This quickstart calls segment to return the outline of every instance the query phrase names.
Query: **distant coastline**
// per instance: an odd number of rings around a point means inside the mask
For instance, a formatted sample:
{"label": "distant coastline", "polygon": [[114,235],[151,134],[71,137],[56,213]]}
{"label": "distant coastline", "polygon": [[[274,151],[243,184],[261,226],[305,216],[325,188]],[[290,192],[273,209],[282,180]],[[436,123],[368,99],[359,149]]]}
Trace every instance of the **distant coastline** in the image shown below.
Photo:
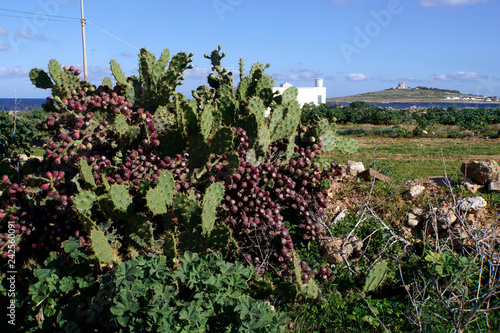
{"label": "distant coastline", "polygon": [[408,104],[412,103],[419,104],[476,104],[480,105],[493,104],[500,105],[500,97],[484,96],[468,94],[463,94],[456,90],[452,90],[433,88],[422,87],[410,88],[405,88],[404,82],[400,82],[399,87],[378,91],[342,97],[327,98],[327,103],[345,103],[359,101],[370,103],[393,103]]}
{"label": "distant coastline", "polygon": [[[373,105],[386,108],[401,109],[407,109],[411,108],[416,107],[420,109],[423,108],[427,109],[434,108],[446,109],[450,107],[455,107],[460,109],[467,108],[480,109],[478,108],[493,109],[500,108],[500,103],[445,103],[425,103],[403,102],[398,101],[396,102],[364,102],[370,105]],[[333,105],[348,106],[351,102],[335,102],[327,101],[326,104],[329,105]]]}
{"label": "distant coastline", "polygon": [[369,103],[373,103],[408,104],[448,104],[481,105],[487,105],[492,104],[500,106],[500,101],[472,101],[450,100],[428,100],[406,99],[398,99],[394,100],[384,99],[373,99],[365,98],[359,99],[357,98],[349,99],[345,98],[329,98],[325,101],[330,104],[349,103],[353,102],[358,101]]}

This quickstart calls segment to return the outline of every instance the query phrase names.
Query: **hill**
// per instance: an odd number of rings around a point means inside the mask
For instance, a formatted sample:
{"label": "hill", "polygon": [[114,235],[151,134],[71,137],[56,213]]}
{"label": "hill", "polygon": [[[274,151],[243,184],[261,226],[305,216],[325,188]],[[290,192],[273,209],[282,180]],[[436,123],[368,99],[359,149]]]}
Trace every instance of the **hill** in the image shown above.
{"label": "hill", "polygon": [[361,101],[374,103],[379,102],[406,103],[479,103],[483,102],[488,103],[493,103],[500,102],[500,97],[489,97],[467,94],[463,94],[456,90],[450,90],[434,88],[420,87],[402,89],[392,88],[384,90],[349,96],[343,97],[328,98],[327,102],[335,103]]}

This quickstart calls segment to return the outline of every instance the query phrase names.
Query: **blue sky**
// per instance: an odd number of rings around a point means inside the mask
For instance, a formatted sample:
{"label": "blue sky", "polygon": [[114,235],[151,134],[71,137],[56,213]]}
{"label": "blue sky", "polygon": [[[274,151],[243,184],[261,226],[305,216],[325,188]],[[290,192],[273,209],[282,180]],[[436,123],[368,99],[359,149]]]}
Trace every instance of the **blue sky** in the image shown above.
{"label": "blue sky", "polygon": [[[260,62],[272,64],[266,72],[275,78],[277,84],[287,82],[299,87],[313,86],[315,77],[323,77],[329,98],[391,88],[404,80],[409,87],[423,86],[458,90],[464,93],[500,96],[500,2],[496,0],[260,0],[184,0],[112,1],[84,0],[89,80],[98,86],[104,76],[109,75],[109,61],[116,58],[128,76],[137,73],[137,53],[143,46],[158,56],[165,47],[173,53],[182,51],[194,53],[193,69],[186,72],[184,85],[178,90],[189,96],[198,85],[205,84],[211,65],[203,56],[221,45],[227,56],[224,61],[225,67],[237,70],[239,58],[244,58],[247,72],[253,63]],[[28,71],[35,67],[46,69],[50,59],[55,58],[61,63],[83,69],[79,0],[3,0],[0,4],[0,98],[46,97],[50,92],[34,88],[29,81]]]}

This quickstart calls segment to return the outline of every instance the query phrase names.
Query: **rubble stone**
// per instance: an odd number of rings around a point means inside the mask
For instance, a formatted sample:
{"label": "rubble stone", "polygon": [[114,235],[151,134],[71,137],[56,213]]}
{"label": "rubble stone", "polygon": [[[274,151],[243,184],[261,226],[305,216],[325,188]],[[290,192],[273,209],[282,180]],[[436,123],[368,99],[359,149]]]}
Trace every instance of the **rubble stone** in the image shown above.
{"label": "rubble stone", "polygon": [[488,160],[484,161],[473,161],[468,163],[464,162],[461,166],[461,171],[466,177],[471,179],[480,184],[485,184],[489,182],[495,182],[500,180],[500,167],[496,161],[492,160]]}
{"label": "rubble stone", "polygon": [[345,165],[345,171],[346,175],[352,176],[355,177],[361,172],[365,170],[365,168],[362,162],[348,161],[347,162]]}
{"label": "rubble stone", "polygon": [[489,182],[487,186],[487,191],[490,192],[500,192],[500,182]]}
{"label": "rubble stone", "polygon": [[465,178],[462,182],[462,184],[466,189],[467,190],[473,193],[475,193],[480,189],[483,187],[483,186],[477,183],[469,178]]}
{"label": "rubble stone", "polygon": [[468,198],[465,198],[458,201],[457,202],[457,207],[460,211],[465,212],[476,212],[486,207],[487,206],[487,202],[481,197],[472,197]]}
{"label": "rubble stone", "polygon": [[378,172],[371,168],[370,168],[358,174],[358,177],[362,178],[366,180],[372,180],[373,178],[376,180],[391,183],[393,182],[393,179],[389,177]]}
{"label": "rubble stone", "polygon": [[422,185],[415,185],[411,187],[410,188],[404,195],[404,199],[409,200],[411,200],[417,197],[422,194],[425,190],[426,188]]}
{"label": "rubble stone", "polygon": [[347,236],[335,237],[323,236],[318,239],[318,243],[321,257],[326,260],[331,264],[335,264],[343,262],[345,260],[355,259],[360,257],[363,247],[363,243],[355,236],[351,236],[346,243]]}

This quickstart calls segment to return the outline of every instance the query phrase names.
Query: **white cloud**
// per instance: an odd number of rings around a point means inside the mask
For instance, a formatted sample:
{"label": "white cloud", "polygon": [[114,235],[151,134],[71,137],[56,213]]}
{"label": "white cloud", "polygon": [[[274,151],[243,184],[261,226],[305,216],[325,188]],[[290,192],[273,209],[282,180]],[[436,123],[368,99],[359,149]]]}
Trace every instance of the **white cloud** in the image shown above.
{"label": "white cloud", "polygon": [[211,69],[207,68],[194,67],[194,68],[187,70],[184,72],[184,76],[186,79],[189,78],[201,78],[205,79],[212,71]]}
{"label": "white cloud", "polygon": [[125,52],[121,52],[120,55],[126,57],[132,57],[132,53],[128,51],[123,51]]}
{"label": "white cloud", "polygon": [[32,40],[47,41],[48,39],[45,35],[41,34],[38,35],[33,32],[31,28],[28,28],[24,30],[19,30],[16,32],[16,36],[20,38]]}
{"label": "white cloud", "polygon": [[0,26],[0,35],[7,36],[9,33],[4,27]]}
{"label": "white cloud", "polygon": [[[87,68],[88,74],[88,78],[90,82],[94,82],[95,83],[100,84],[104,78],[104,77],[109,76],[111,77],[109,68],[107,66],[91,65]],[[81,69],[82,75],[83,77],[83,66],[81,65],[74,65],[76,68]]]}
{"label": "white cloud", "polygon": [[434,81],[472,81],[486,78],[486,76],[478,74],[474,72],[470,72],[458,71],[458,72],[447,74],[434,75]]}
{"label": "white cloud", "polygon": [[17,78],[24,77],[28,77],[29,73],[29,71],[25,70],[18,66],[17,67],[13,67],[9,68],[5,67],[0,67],[0,78],[5,79]]}
{"label": "white cloud", "polygon": [[423,6],[431,7],[432,6],[446,6],[446,5],[450,6],[454,6],[459,5],[459,6],[466,5],[471,5],[479,3],[487,2],[489,0],[420,0],[420,4]]}
{"label": "white cloud", "polygon": [[0,51],[5,51],[9,49],[10,48],[8,44],[4,42],[0,41]]}
{"label": "white cloud", "polygon": [[346,75],[345,74],[345,78],[349,81],[361,81],[368,80],[370,77],[364,74],[360,73],[351,73]]}
{"label": "white cloud", "polygon": [[313,70],[297,67],[293,67],[288,74],[273,74],[272,76],[275,80],[279,82],[300,81],[312,81],[316,78],[320,77],[327,78],[323,75]]}

